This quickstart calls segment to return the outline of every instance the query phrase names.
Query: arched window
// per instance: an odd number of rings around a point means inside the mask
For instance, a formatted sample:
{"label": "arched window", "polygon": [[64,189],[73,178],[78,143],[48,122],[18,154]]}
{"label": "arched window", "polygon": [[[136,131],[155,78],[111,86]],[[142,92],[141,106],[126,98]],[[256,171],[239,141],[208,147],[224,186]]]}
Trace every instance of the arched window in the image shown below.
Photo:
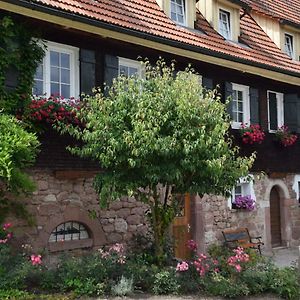
{"label": "arched window", "polygon": [[49,242],[54,243],[56,242],[67,241],[82,240],[91,238],[86,227],[82,224],[78,222],[73,221],[69,221],[61,224],[56,227],[52,232],[49,239]]}

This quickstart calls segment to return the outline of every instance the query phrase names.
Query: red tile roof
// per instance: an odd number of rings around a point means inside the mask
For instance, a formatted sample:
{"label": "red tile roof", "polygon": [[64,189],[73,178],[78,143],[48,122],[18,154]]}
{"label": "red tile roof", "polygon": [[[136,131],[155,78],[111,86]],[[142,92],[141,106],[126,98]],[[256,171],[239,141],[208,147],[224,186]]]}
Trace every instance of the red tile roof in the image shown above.
{"label": "red tile roof", "polygon": [[[206,51],[210,51],[211,55],[224,56],[230,60],[240,60],[245,63],[252,64],[258,64],[266,68],[274,68],[280,71],[296,73],[300,77],[300,62],[293,61],[277,47],[252,18],[248,15],[244,15],[241,20],[241,43],[236,43],[227,41],[221,36],[210,26],[198,11],[197,15],[196,28],[201,30],[191,30],[178,26],[165,15],[155,0],[100,0],[96,1],[90,0],[38,0],[28,1],[33,2],[62,11],[117,26],[124,29],[130,29],[136,32],[142,33],[172,41],[179,42],[179,47],[194,46],[194,51],[201,52]],[[259,1],[242,0],[250,4],[259,3]],[[271,1],[263,0],[262,2],[280,2],[284,3],[287,1]],[[288,1],[300,3],[300,0]]]}
{"label": "red tile roof", "polygon": [[243,0],[241,1],[247,4],[255,11],[259,13],[264,14],[282,20],[288,21],[300,26],[300,0]]}

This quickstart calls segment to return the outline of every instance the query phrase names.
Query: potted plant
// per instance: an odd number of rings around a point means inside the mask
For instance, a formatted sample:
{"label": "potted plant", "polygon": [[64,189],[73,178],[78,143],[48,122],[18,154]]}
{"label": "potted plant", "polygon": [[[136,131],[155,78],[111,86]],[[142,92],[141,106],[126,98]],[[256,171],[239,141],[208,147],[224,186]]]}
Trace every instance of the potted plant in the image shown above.
{"label": "potted plant", "polygon": [[255,208],[255,203],[254,199],[252,199],[250,195],[245,195],[247,196],[237,196],[235,199],[235,203],[234,203],[236,208],[240,209],[244,209],[250,211],[254,210]]}
{"label": "potted plant", "polygon": [[295,134],[293,134],[289,131],[287,126],[283,125],[284,126],[279,127],[275,133],[276,139],[285,147],[291,146],[295,144],[297,140],[297,135]]}
{"label": "potted plant", "polygon": [[261,144],[265,137],[265,133],[264,132],[259,125],[252,125],[242,124],[241,126],[240,133],[244,144],[252,144],[256,143]]}

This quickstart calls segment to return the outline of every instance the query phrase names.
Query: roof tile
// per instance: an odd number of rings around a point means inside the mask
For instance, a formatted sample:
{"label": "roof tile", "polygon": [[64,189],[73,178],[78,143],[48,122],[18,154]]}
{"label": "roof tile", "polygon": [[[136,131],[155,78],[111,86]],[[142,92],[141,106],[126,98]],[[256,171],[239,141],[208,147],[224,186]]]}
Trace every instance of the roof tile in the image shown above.
{"label": "roof tile", "polygon": [[[236,43],[226,40],[213,29],[210,25],[203,17],[199,11],[197,14],[197,20],[195,24],[195,28],[200,30],[191,30],[177,25],[165,15],[155,0],[100,0],[96,1],[90,0],[35,0],[34,2],[60,10],[88,18],[141,32],[184,44],[198,47],[200,53],[202,49],[225,55],[234,59],[241,59],[250,63],[258,63],[267,67],[273,67],[278,69],[300,74],[300,63],[293,60],[281,51],[253,19],[250,15],[243,15],[240,22],[241,30],[241,43]],[[300,0],[277,0],[273,1],[265,0],[241,0],[260,12],[271,14],[274,17],[280,18],[284,15],[291,20],[297,21],[300,24]],[[287,5],[287,3],[295,2],[296,4]]]}

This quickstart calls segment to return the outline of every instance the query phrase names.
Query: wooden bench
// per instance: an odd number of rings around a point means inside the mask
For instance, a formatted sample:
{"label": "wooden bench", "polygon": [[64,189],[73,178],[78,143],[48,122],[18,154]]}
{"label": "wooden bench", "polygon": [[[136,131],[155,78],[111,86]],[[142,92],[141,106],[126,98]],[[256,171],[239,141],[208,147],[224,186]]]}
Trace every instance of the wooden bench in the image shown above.
{"label": "wooden bench", "polygon": [[222,233],[224,237],[225,242],[224,242],[227,247],[232,249],[238,247],[242,247],[245,249],[250,248],[258,250],[258,251],[261,256],[261,246],[265,244],[261,241],[262,237],[261,236],[255,237],[251,237],[247,228],[239,228],[235,229],[229,229],[222,231]]}

